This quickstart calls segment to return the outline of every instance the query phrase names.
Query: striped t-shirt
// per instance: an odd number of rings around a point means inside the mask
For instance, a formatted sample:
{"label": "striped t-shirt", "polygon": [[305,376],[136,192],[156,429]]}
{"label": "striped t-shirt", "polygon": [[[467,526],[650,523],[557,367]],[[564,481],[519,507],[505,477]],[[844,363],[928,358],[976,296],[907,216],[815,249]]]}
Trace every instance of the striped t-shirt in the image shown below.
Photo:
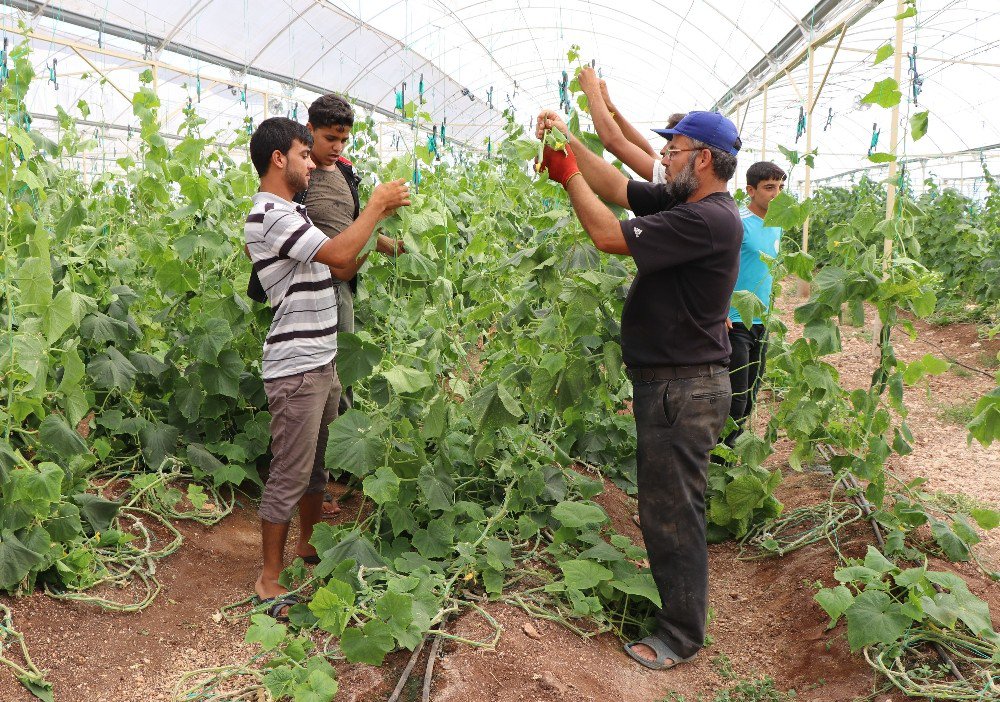
{"label": "striped t-shirt", "polygon": [[322,366],[334,359],[337,348],[337,301],[333,278],[329,266],[312,260],[328,238],[309,219],[304,208],[271,193],[259,192],[253,196],[253,206],[245,222],[245,238],[253,264],[275,315],[263,346],[263,378],[267,380],[305,372]]}

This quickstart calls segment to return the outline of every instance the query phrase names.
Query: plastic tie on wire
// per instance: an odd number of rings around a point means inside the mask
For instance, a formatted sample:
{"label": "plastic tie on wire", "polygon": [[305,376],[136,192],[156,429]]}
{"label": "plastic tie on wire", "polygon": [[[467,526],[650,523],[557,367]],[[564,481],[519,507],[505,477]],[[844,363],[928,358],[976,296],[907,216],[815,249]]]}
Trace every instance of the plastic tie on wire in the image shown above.
{"label": "plastic tie on wire", "polygon": [[870,144],[868,151],[869,156],[873,154],[877,148],[879,140],[880,134],[880,130],[878,127],[877,123],[873,123]]}
{"label": "plastic tie on wire", "polygon": [[487,158],[491,158],[492,156],[492,142],[491,137],[487,137]]}
{"label": "plastic tie on wire", "polygon": [[395,109],[405,114],[405,97],[406,83],[402,82],[400,90],[395,92]]}
{"label": "plastic tie on wire", "polygon": [[441,144],[442,148],[447,146],[446,132],[447,122],[447,118],[445,117],[442,123],[440,131]]}
{"label": "plastic tie on wire", "polygon": [[196,75],[196,93],[199,104],[201,103],[202,88],[200,76],[200,71]]}
{"label": "plastic tie on wire", "polygon": [[421,72],[418,88],[419,92],[419,101],[421,105],[425,104],[424,93],[425,92],[424,85],[424,76]]}
{"label": "plastic tie on wire", "polygon": [[7,81],[9,75],[8,60],[8,54],[9,38],[5,36],[3,39],[3,49],[0,53],[0,86]]}
{"label": "plastic tie on wire", "polygon": [[804,106],[800,105],[800,107],[796,130],[796,143],[806,131],[807,125],[806,116],[804,110]]}
{"label": "plastic tie on wire", "polygon": [[832,125],[833,115],[832,107],[830,107],[826,121],[823,130],[824,132],[828,130],[828,128]]}
{"label": "plastic tie on wire", "polygon": [[564,110],[566,114],[569,114],[571,105],[570,104],[568,88],[569,82],[567,70],[562,72],[562,78],[558,85],[559,94],[560,100],[559,104],[560,108]]}
{"label": "plastic tie on wire", "polygon": [[438,131],[438,126],[434,125],[432,134],[428,135],[427,144],[428,151],[433,154],[437,157],[439,157],[438,149],[437,145]]}
{"label": "plastic tie on wire", "polygon": [[494,89],[491,85],[487,92],[487,101],[489,109],[494,109],[493,100],[493,93]]}
{"label": "plastic tie on wire", "polygon": [[912,97],[914,105],[919,105],[918,100],[919,96],[922,91],[922,87],[924,80],[918,71],[916,62],[917,56],[917,46],[914,44],[912,52],[907,54],[909,62],[909,67],[908,71],[911,81],[911,85]]}
{"label": "plastic tie on wire", "polygon": [[59,88],[57,70],[57,59],[53,58],[51,67],[46,62],[45,66],[49,73],[49,77],[47,82],[52,83],[57,92]]}

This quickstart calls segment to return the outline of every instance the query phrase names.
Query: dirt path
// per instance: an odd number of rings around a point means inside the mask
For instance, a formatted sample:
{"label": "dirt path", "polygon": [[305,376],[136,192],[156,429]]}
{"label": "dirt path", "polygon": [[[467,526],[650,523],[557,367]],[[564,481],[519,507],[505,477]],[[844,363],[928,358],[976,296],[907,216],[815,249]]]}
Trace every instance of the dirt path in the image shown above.
{"label": "dirt path", "polygon": [[[798,700],[840,702],[871,694],[880,684],[860,656],[849,654],[842,628],[826,632],[827,616],[812,602],[815,582],[832,585],[833,553],[817,544],[777,560],[742,562],[733,543],[710,548],[712,622],[708,630],[713,641],[694,662],[667,674],[646,671],[629,660],[611,634],[583,640],[557,624],[535,620],[507,605],[490,604],[487,609],[504,628],[497,651],[447,644],[435,672],[431,698],[436,702],[578,701],[661,702],[672,692],[690,701],[731,686],[734,679],[770,674],[779,690],[796,689]],[[258,528],[254,511],[245,507],[214,528],[179,524],[186,540],[180,551],[158,565],[163,591],[153,606],[138,614],[107,614],[86,605],[59,602],[38,593],[22,599],[0,598],[13,607],[15,625],[25,634],[36,664],[48,670],[59,702],[165,702],[182,670],[248,660],[255,648],[243,643],[244,626],[215,622],[212,617],[219,607],[250,594],[258,562]],[[958,368],[929,381],[930,395],[919,388],[908,389],[909,422],[916,439],[913,455],[893,460],[903,478],[925,476],[931,489],[964,494],[990,507],[1000,505],[1000,446],[969,445],[958,421],[962,408],[994,386],[987,377]],[[898,355],[908,362],[927,353],[945,354],[980,369],[987,366],[1000,344],[979,340],[971,326],[931,327],[918,322],[919,338],[915,343],[897,335]],[[341,692],[337,700],[365,702],[387,698],[410,654],[403,652],[389,657],[384,667],[339,665]],[[871,344],[865,330],[843,329],[844,351],[832,360],[849,384],[866,385],[873,365]],[[788,506],[820,502],[829,492],[829,479],[815,473],[788,473],[778,495]],[[634,503],[609,482],[599,499],[618,531],[640,538],[630,519]],[[1000,588],[968,564],[933,564],[935,568],[951,567],[968,579],[973,592],[989,601],[995,622],[1000,611]],[[449,630],[469,638],[485,637],[491,629],[478,615],[465,615],[451,624]],[[5,668],[0,668],[0,702],[33,701]],[[870,529],[858,525],[845,532],[842,548],[851,555],[862,555],[871,539]],[[980,551],[995,564],[1000,563],[1000,532],[986,536]],[[418,699],[426,652],[402,700]],[[528,637],[523,626],[530,622],[540,638]],[[882,693],[876,700],[902,700],[897,694]],[[782,305],[789,308],[796,301],[783,297]],[[781,465],[781,446],[773,462]],[[792,329],[791,314],[781,313]]]}

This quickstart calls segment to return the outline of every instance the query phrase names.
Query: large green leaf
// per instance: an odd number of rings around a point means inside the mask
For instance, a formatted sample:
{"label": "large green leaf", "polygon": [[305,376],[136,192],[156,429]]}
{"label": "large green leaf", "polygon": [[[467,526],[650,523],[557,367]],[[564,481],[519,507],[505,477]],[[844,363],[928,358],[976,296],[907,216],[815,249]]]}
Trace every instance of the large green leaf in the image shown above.
{"label": "large green leaf", "polygon": [[505,387],[496,382],[491,382],[474,394],[463,406],[475,428],[478,432],[493,431],[502,426],[514,424],[523,415],[523,410],[518,402]]}
{"label": "large green leaf", "polygon": [[371,474],[365,477],[363,484],[364,494],[371,498],[374,503],[381,505],[394,501],[398,498],[400,482],[398,477],[391,467],[380,466]]}
{"label": "large green leaf", "polygon": [[230,326],[226,320],[217,318],[208,318],[191,334],[188,345],[193,354],[199,359],[215,365],[220,353],[227,343],[234,339]]}
{"label": "large green leaf", "polygon": [[45,331],[47,343],[54,344],[68,330],[75,329],[79,326],[84,318],[95,306],[94,300],[67,288],[62,288],[56,295],[46,310],[46,327]]}
{"label": "large green leaf", "polygon": [[556,505],[552,511],[552,515],[564,526],[576,528],[605,523],[608,518],[603,509],[594,503],[586,502],[564,501]]}
{"label": "large green leaf", "polygon": [[39,435],[43,446],[59,458],[67,459],[75,455],[89,452],[86,444],[77,432],[70,427],[65,418],[60,415],[50,414],[39,424]]}
{"label": "large green leaf", "polygon": [[108,530],[119,511],[121,503],[108,500],[99,496],[88,493],[80,493],[72,497],[72,501],[79,507],[81,517],[90,525],[93,532],[103,532]]}
{"label": "large green leaf", "polygon": [[158,469],[166,457],[175,454],[177,443],[180,432],[176,427],[162,422],[158,422],[146,426],[139,431],[139,439],[143,457],[147,466],[154,470]]}
{"label": "large green leaf", "polygon": [[390,369],[381,373],[397,393],[410,393],[419,391],[430,386],[433,382],[430,376],[425,372],[404,366],[395,366]]}
{"label": "large green leaf", "polygon": [[339,580],[333,579],[325,586],[317,590],[308,605],[310,610],[318,619],[318,625],[324,630],[337,636],[341,635],[354,612],[355,594],[350,585]]}
{"label": "large green leaf", "polygon": [[887,78],[876,83],[870,92],[861,99],[861,104],[876,104],[885,108],[889,108],[899,104],[902,96],[897,81],[892,78]]}
{"label": "large green leaf", "polygon": [[114,388],[124,392],[130,390],[134,385],[138,371],[132,363],[113,346],[109,346],[106,350],[93,358],[87,366],[88,375],[92,378],[96,387],[103,389],[110,389]]}
{"label": "large green leaf", "polygon": [[339,332],[337,336],[337,346],[336,367],[339,378],[344,387],[351,387],[360,380],[369,376],[376,365],[382,360],[383,350],[376,344],[366,340],[355,334],[346,332]]}
{"label": "large green leaf", "polygon": [[340,644],[342,651],[349,662],[380,666],[385,656],[394,647],[394,640],[389,626],[384,622],[377,620],[371,620],[364,625],[363,629],[353,627],[343,632]]}
{"label": "large green leaf", "polygon": [[20,294],[19,297],[21,302],[30,312],[41,313],[46,309],[52,300],[53,284],[49,259],[33,258],[28,258],[14,271],[13,280]]}
{"label": "large green leaf", "polygon": [[329,436],[325,454],[326,465],[329,469],[346,471],[359,476],[367,475],[383,464],[386,446],[381,436],[381,428],[377,425],[373,425],[368,415],[359,410],[351,409],[330,424]]}
{"label": "large green leaf", "polygon": [[846,612],[848,624],[848,641],[852,651],[857,651],[867,646],[878,643],[891,644],[904,634],[912,620],[902,613],[900,604],[893,601],[889,595],[883,592],[867,589],[856,597]]}
{"label": "large green leaf", "polygon": [[12,531],[5,529],[0,534],[0,590],[13,591],[31,570],[43,563],[43,556],[27,548],[15,535]]}
{"label": "large green leaf", "polygon": [[853,603],[854,597],[850,590],[845,585],[839,585],[833,588],[826,588],[819,591],[814,595],[814,599],[824,610],[829,616],[831,620],[827,628],[830,629],[834,627],[839,619],[850,607]]}
{"label": "large green leaf", "polygon": [[571,589],[577,590],[592,589],[602,582],[613,579],[613,572],[596,562],[584,559],[575,559],[573,560],[563,561],[558,564],[564,575],[566,586]]}

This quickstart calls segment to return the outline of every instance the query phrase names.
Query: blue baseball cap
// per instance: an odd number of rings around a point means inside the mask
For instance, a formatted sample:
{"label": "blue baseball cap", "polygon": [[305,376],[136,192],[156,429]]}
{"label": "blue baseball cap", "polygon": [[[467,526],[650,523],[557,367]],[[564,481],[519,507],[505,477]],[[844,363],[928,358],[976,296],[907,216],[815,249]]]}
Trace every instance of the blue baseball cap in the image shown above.
{"label": "blue baseball cap", "polygon": [[673,135],[680,134],[714,147],[733,155],[738,153],[742,145],[737,129],[733,122],[719,113],[707,111],[693,111],[688,113],[671,129],[654,129],[653,131],[669,140]]}

